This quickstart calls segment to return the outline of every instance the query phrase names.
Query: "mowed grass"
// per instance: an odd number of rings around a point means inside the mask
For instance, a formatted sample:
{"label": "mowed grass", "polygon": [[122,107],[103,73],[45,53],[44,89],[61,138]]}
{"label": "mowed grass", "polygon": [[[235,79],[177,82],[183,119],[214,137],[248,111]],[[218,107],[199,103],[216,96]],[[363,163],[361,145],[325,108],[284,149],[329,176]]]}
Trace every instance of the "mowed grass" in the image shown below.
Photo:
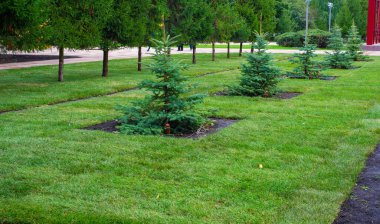
{"label": "mowed grass", "polygon": [[[301,91],[303,95],[290,100],[237,97],[215,97],[212,93],[223,90],[226,85],[236,83],[239,76],[239,69],[194,78],[198,75],[238,67],[241,61],[235,54],[232,60],[220,59],[215,64],[208,61],[208,55],[200,57],[199,64],[186,71],[191,83],[199,84],[195,92],[210,93],[201,108],[216,108],[218,117],[241,118],[239,122],[219,132],[198,140],[170,138],[157,136],[130,136],[81,129],[87,126],[113,119],[119,115],[114,105],[127,104],[145,95],[145,91],[137,90],[51,106],[44,106],[0,115],[0,222],[13,223],[257,223],[331,223],[337,215],[340,205],[349,194],[368,156],[373,150],[380,137],[380,57],[369,63],[358,63],[362,68],[354,70],[328,70],[326,74],[342,76],[337,80],[329,82],[317,80],[284,80],[279,87],[286,91]],[[55,97],[58,101],[69,97],[66,92],[77,92],[72,97],[83,97],[79,93],[81,89],[92,94],[101,94],[114,89],[113,82],[128,88],[144,78],[153,78],[148,72],[141,74],[133,71],[132,60],[111,61],[112,71],[108,79],[98,78],[100,63],[88,63],[67,66],[66,82],[61,84],[55,83],[55,67],[48,67],[6,71],[1,72],[1,78],[6,77],[16,97],[12,104],[21,107],[45,104],[44,98]],[[20,74],[30,74],[29,83],[44,83],[49,87],[41,87],[41,92],[29,98],[27,93],[16,87],[18,83],[25,83]],[[277,64],[286,70],[292,67],[285,59],[287,55],[278,55]],[[191,55],[183,55],[184,62],[189,62]],[[16,104],[22,98],[24,103]],[[5,99],[1,91],[1,99]]]}
{"label": "mowed grass", "polygon": [[[4,70],[0,70],[0,111],[5,111],[21,109],[40,105],[49,104],[70,100],[92,96],[96,96],[125,90],[136,87],[142,80],[152,78],[150,71],[146,68],[149,64],[151,59],[147,58],[143,59],[144,67],[142,72],[137,72],[137,63],[136,59],[120,60],[111,60],[109,66],[109,78],[101,78],[102,64],[98,62],[82,64],[83,63],[65,65],[65,83],[57,83],[57,66],[47,66],[24,69]],[[226,62],[224,55],[218,55],[217,59],[214,63],[210,63],[212,56],[199,54],[198,57],[198,62],[196,66],[191,66],[191,58],[187,55],[179,55],[173,56],[179,59],[190,65],[190,69],[186,70],[183,74],[190,77],[201,75],[206,73],[219,72],[228,69],[237,69],[240,65],[243,59],[236,56]]]}
{"label": "mowed grass", "polygon": [[[276,45],[268,45],[268,49],[277,50],[296,50],[299,48],[295,47],[288,47]],[[197,48],[212,48],[212,44],[199,44],[198,43]],[[227,44],[222,44],[220,43],[215,45],[215,48],[223,49],[227,49]],[[230,47],[232,49],[240,49],[240,44],[234,43],[233,45],[231,42]],[[243,45],[243,49],[248,50],[246,49],[251,49],[251,44],[244,43]],[[187,45],[186,47],[188,47]]]}

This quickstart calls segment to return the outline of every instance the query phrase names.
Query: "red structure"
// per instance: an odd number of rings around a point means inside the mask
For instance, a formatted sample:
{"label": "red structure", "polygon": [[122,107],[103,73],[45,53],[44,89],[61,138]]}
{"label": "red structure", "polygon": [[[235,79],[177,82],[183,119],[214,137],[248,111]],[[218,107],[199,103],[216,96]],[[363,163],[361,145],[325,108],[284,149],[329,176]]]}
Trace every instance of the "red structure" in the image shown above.
{"label": "red structure", "polygon": [[368,16],[367,35],[367,45],[372,45],[380,43],[380,0],[369,0],[368,7]]}

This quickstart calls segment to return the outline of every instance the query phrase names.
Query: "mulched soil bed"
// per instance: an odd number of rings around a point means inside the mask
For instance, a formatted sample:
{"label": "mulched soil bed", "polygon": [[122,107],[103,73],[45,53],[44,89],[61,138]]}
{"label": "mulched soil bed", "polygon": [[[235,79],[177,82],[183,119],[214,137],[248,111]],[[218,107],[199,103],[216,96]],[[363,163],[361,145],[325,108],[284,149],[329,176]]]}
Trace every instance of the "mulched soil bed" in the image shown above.
{"label": "mulched soil bed", "polygon": [[[0,54],[0,64],[11,63],[27,62],[38,61],[55,60],[59,60],[58,55],[27,55],[7,54]],[[78,56],[65,56],[64,58],[66,59],[73,58],[81,58]]]}
{"label": "mulched soil bed", "polygon": [[[322,76],[318,78],[314,78],[317,79],[327,81],[332,81],[337,79],[338,78],[340,77],[338,76]],[[287,78],[294,79],[308,79],[307,77],[301,76],[286,76]]]}
{"label": "mulched soil bed", "polygon": [[341,207],[341,210],[337,218],[334,222],[334,224],[372,224],[376,224],[380,223],[380,143],[376,148],[375,152],[371,155],[367,161],[366,166],[359,177],[357,183],[350,196],[343,204]]}
{"label": "mulched soil bed", "polygon": [[86,130],[98,130],[108,132],[116,132],[118,131],[117,126],[121,124],[118,121],[114,120],[110,121],[109,121],[98,124],[84,128]]}
{"label": "mulched soil bed", "polygon": [[[227,127],[239,121],[240,120],[232,119],[231,119],[209,118],[215,123],[212,127],[205,129],[201,129],[196,132],[191,134],[177,135],[165,135],[166,137],[185,138],[190,138],[195,139],[203,137],[217,132],[222,129]],[[118,132],[117,126],[121,124],[117,120],[112,120],[84,128],[86,130],[97,130],[115,133],[113,132]]]}

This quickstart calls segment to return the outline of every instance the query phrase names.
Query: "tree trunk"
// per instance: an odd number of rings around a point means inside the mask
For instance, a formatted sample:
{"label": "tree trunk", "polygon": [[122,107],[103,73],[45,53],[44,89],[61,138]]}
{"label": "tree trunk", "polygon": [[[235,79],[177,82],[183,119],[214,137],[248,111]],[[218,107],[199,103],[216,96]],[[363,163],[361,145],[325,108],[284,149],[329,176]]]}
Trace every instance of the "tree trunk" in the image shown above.
{"label": "tree trunk", "polygon": [[142,71],[142,48],[140,45],[138,48],[138,71]]}
{"label": "tree trunk", "polygon": [[227,47],[227,58],[230,58],[230,42],[228,42]]}
{"label": "tree trunk", "polygon": [[108,48],[104,48],[103,51],[103,68],[102,75],[103,77],[107,77],[108,75],[108,70],[109,54],[109,50]]}
{"label": "tree trunk", "polygon": [[195,45],[194,43],[193,48],[192,63],[195,64],[196,64],[196,43]]}
{"label": "tree trunk", "polygon": [[242,56],[243,46],[243,42],[241,42],[240,45],[239,56],[241,57]]}
{"label": "tree trunk", "polygon": [[252,42],[251,48],[251,52],[249,53],[254,53],[254,47]]}
{"label": "tree trunk", "polygon": [[64,80],[63,67],[64,69],[64,47],[59,47],[59,63],[58,80],[59,82],[63,82]]}
{"label": "tree trunk", "polygon": [[212,61],[215,61],[215,42],[212,42]]}

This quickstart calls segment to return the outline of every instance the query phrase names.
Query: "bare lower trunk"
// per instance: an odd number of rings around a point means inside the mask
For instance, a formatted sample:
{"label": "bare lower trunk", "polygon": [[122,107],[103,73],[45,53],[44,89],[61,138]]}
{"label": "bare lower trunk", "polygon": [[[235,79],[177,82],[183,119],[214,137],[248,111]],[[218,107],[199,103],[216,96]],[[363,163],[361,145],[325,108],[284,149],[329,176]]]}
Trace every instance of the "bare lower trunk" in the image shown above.
{"label": "bare lower trunk", "polygon": [[59,47],[59,63],[58,80],[59,82],[63,82],[64,80],[64,76],[63,72],[64,66],[64,47]]}
{"label": "bare lower trunk", "polygon": [[212,61],[215,61],[215,42],[212,42]]}
{"label": "bare lower trunk", "polygon": [[106,48],[104,49],[103,50],[103,68],[102,75],[103,77],[107,77],[108,75],[108,70],[109,54],[109,50],[110,49]]}
{"label": "bare lower trunk", "polygon": [[251,49],[251,53],[254,53],[254,47],[252,43]]}
{"label": "bare lower trunk", "polygon": [[227,58],[230,58],[230,44],[228,41],[227,46]]}
{"label": "bare lower trunk", "polygon": [[142,71],[142,48],[143,47],[139,46],[138,51],[138,71]]}
{"label": "bare lower trunk", "polygon": [[194,64],[196,64],[196,45],[193,45],[193,49],[192,62]]}
{"label": "bare lower trunk", "polygon": [[243,44],[241,41],[240,46],[239,55],[241,58],[243,49]]}

